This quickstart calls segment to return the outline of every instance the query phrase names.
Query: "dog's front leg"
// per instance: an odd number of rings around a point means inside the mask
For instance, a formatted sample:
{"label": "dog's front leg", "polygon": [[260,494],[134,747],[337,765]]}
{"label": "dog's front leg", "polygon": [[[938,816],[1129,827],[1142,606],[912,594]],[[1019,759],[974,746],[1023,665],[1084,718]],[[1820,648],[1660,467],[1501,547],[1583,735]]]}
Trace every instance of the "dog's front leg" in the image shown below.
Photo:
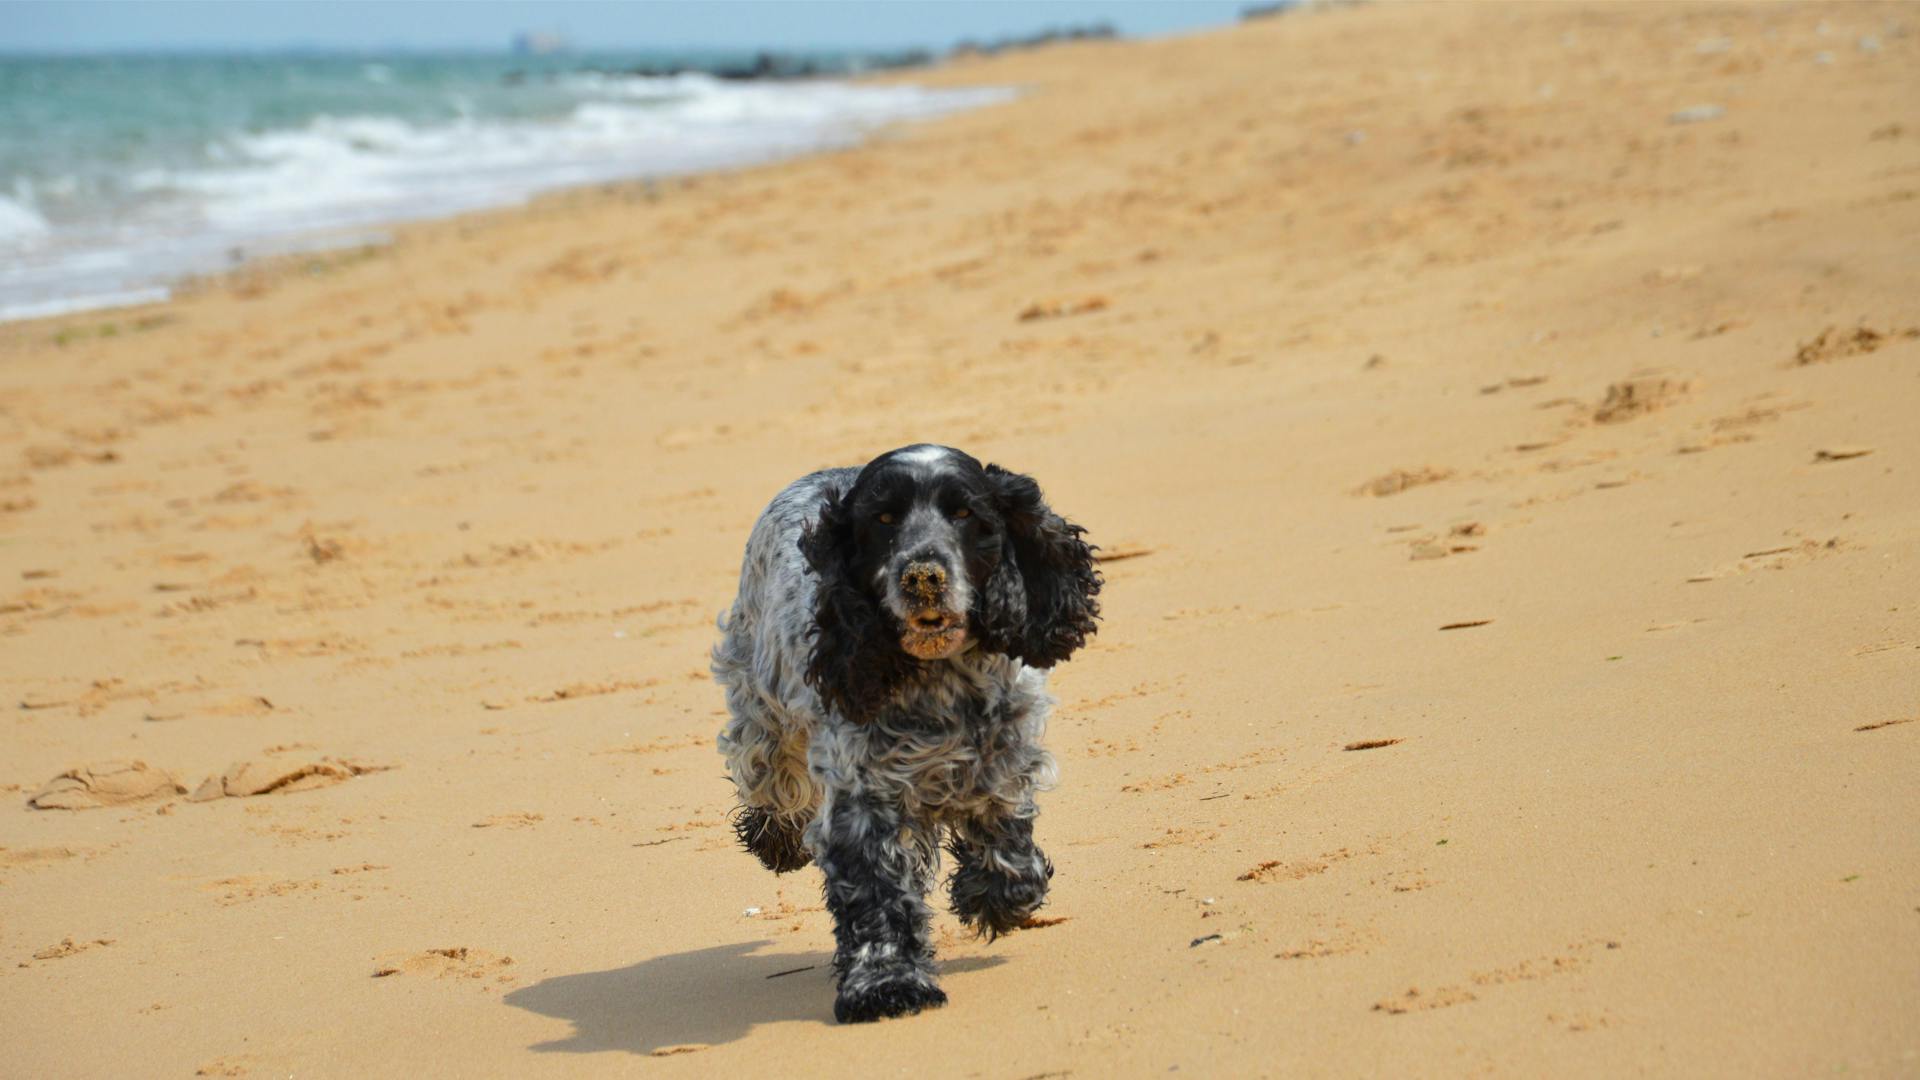
{"label": "dog's front leg", "polygon": [[1033,839],[1033,817],[1011,812],[1001,816],[977,817],[954,829],[948,848],[958,864],[948,886],[952,909],[965,925],[991,938],[1021,926],[1044,903],[1054,867]]}
{"label": "dog's front leg", "polygon": [[928,909],[924,898],[927,870],[925,857],[907,840],[906,821],[897,801],[866,790],[857,793],[831,792],[807,835],[816,862],[825,875],[825,901],[834,918],[837,944],[834,965],[839,986],[834,1015],[842,1023],[861,1022],[908,1014],[945,1004],[946,996],[935,982]]}

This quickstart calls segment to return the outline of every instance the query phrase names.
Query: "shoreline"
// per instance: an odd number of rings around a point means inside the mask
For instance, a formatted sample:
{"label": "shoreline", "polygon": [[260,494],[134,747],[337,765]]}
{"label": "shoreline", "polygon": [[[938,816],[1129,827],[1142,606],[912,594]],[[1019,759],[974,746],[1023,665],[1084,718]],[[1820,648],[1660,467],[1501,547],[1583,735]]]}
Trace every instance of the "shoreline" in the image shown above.
{"label": "shoreline", "polygon": [[[971,92],[977,100],[872,102],[838,105],[846,114],[824,126],[817,118],[790,121],[812,132],[796,143],[794,132],[765,132],[762,142],[748,141],[722,153],[704,145],[727,130],[688,128],[643,162],[635,152],[649,141],[642,137],[616,157],[627,159],[612,176],[531,180],[502,173],[490,190],[427,191],[379,210],[343,204],[304,209],[320,216],[306,226],[204,224],[200,229],[169,236],[162,228],[124,237],[117,247],[95,249],[64,242],[41,250],[20,248],[19,257],[43,262],[41,269],[57,280],[74,278],[70,295],[0,300],[0,325],[164,302],[171,291],[197,279],[239,272],[256,263],[363,245],[365,237],[386,235],[401,227],[524,206],[536,199],[567,190],[667,182],[687,176],[724,174],[848,148],[885,135],[890,129],[1011,101],[1015,89],[977,85],[932,91],[910,77],[938,69],[939,63],[912,67],[884,67],[863,75],[742,79],[697,72],[658,76],[670,83],[684,75],[715,94],[769,92],[805,95],[884,88],[915,93]],[[310,138],[314,124],[329,120],[343,125],[397,125],[418,138],[432,138],[439,129],[415,126],[401,115],[355,114],[334,118],[323,113],[304,124],[250,137]],[[628,98],[616,92],[603,100],[581,91],[568,117],[532,125],[554,138],[590,111],[623,107]],[[167,266],[81,287],[89,266],[103,260],[109,264]],[[608,76],[598,70],[548,72],[553,82]],[[495,116],[482,120],[482,128],[527,128],[529,121]],[[270,154],[248,166],[263,175],[281,166]],[[409,168],[395,146],[381,168]],[[592,161],[571,171],[601,172],[613,167]],[[341,182],[342,176],[313,176],[308,182]],[[185,204],[177,212],[190,214],[206,210]],[[453,201],[451,207],[431,205],[430,198]],[[214,201],[240,201],[238,191]],[[429,185],[426,178],[412,178],[411,184]],[[815,108],[833,108],[822,99]]]}

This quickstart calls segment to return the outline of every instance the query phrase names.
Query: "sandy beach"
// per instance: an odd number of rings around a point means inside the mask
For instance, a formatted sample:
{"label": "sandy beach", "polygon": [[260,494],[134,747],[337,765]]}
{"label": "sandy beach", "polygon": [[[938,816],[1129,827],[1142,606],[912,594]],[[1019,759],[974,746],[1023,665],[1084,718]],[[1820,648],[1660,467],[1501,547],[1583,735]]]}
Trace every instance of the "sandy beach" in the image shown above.
{"label": "sandy beach", "polygon": [[[1334,8],[1175,39],[1066,45],[888,77],[935,86],[1021,86],[1018,101],[890,130],[862,147],[724,175],[568,192],[516,209],[403,228],[392,246],[289,259],[207,282],[165,305],[0,326],[0,1074],[8,1076],[645,1076],[1920,1075],[1920,10],[1904,5],[1414,4]],[[898,1022],[836,1027],[818,872],[772,877],[734,843],[707,656],[754,516],[794,476],[921,440],[1033,473],[1108,556],[1100,637],[1052,676],[1060,786],[1044,798],[1037,834],[1058,868],[1043,924],[988,944],[936,922],[949,1007]]]}

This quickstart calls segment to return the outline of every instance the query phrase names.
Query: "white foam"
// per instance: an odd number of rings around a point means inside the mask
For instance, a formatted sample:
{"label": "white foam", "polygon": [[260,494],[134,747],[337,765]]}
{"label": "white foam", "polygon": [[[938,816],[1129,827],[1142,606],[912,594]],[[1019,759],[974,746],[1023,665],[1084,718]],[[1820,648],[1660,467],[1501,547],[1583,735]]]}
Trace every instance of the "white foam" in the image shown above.
{"label": "white foam", "polygon": [[0,194],[0,245],[16,245],[46,236],[51,230],[45,219],[27,205]]}
{"label": "white foam", "polygon": [[833,83],[733,84],[696,74],[654,79],[574,80],[581,89],[596,92],[560,122],[481,122],[467,119],[426,127],[384,117],[319,117],[302,128],[237,137],[223,146],[234,166],[141,178],[149,188],[199,195],[208,222],[229,229],[331,226],[426,216],[518,202],[541,190],[637,175],[669,175],[751,163],[778,156],[851,143],[876,125],[1003,99],[1005,91],[931,91],[910,87],[864,87]]}

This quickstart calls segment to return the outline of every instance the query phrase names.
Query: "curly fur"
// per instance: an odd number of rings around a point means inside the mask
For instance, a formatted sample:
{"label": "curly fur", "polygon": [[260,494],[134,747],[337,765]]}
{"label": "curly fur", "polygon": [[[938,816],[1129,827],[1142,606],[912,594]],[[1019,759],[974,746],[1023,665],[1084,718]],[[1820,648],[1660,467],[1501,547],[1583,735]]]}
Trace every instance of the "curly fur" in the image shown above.
{"label": "curly fur", "polygon": [[996,823],[992,836],[969,836],[956,830],[947,847],[958,865],[948,884],[951,910],[967,925],[991,940],[1024,924],[1044,902],[1048,883],[1053,875],[1053,865],[1032,840],[1032,819],[1013,817]]}
{"label": "curly fur", "polygon": [[[1036,667],[1049,668],[1071,656],[1097,629],[1100,576],[1094,568],[1093,548],[1080,539],[1086,530],[1052,513],[1043,500],[1039,486],[1031,478],[990,465],[984,470],[1006,508],[1010,553],[997,577],[1004,613],[989,612],[997,642],[1006,653]],[[990,592],[997,582],[989,580]]]}
{"label": "curly fur", "polygon": [[876,598],[853,580],[850,510],[838,492],[826,495],[817,520],[803,528],[799,549],[818,578],[813,643],[807,658],[807,679],[828,706],[854,718],[869,716],[915,676],[918,663],[889,640],[886,619]]}
{"label": "curly fur", "polygon": [[801,869],[812,861],[812,855],[803,842],[802,832],[784,824],[766,811],[742,805],[734,816],[733,825],[737,837],[745,848],[757,857],[766,868],[778,875]]}
{"label": "curly fur", "polygon": [[1054,782],[1054,761],[1041,744],[1049,706],[1044,670],[1066,659],[1096,631],[1101,580],[1082,530],[1051,511],[1034,481],[945,447],[912,446],[883,455],[862,468],[824,470],[790,484],[763,512],[748,540],[738,597],[722,623],[712,665],[731,714],[718,739],[742,807],[735,824],[744,845],[775,873],[817,863],[836,930],[837,1019],[854,1022],[908,1014],[946,1002],[935,978],[926,898],[938,875],[943,837],[956,866],[947,891],[955,914],[989,939],[1017,927],[1043,904],[1053,867],[1032,837],[1037,794]]}

